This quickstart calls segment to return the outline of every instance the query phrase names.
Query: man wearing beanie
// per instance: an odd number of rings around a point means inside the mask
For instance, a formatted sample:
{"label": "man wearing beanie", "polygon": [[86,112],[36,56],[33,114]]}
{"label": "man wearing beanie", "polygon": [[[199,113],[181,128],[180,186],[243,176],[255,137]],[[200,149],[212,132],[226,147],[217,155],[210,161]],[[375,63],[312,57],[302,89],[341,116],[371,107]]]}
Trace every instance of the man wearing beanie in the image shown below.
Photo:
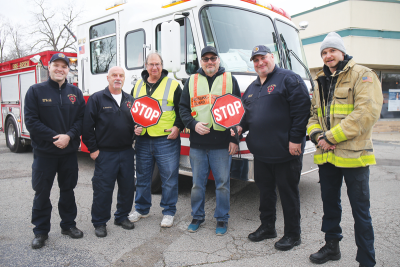
{"label": "man wearing beanie", "polygon": [[309,256],[313,263],[321,264],[331,260],[339,260],[341,256],[338,242],[343,238],[340,224],[342,211],[340,198],[342,182],[344,177],[355,223],[354,228],[356,244],[358,248],[356,260],[363,266],[375,266],[374,234],[370,212],[369,172],[369,165],[376,164],[371,137],[373,125],[379,119],[383,101],[381,85],[377,76],[374,71],[358,64],[347,53],[342,39],[336,32],[330,32],[321,44],[320,53],[324,63],[323,70],[318,73],[316,79],[317,85],[313,95],[307,131],[311,139],[317,146],[317,150],[314,156],[314,163],[319,164],[319,174],[324,215],[322,221],[322,230],[325,234],[326,244],[317,252]]}

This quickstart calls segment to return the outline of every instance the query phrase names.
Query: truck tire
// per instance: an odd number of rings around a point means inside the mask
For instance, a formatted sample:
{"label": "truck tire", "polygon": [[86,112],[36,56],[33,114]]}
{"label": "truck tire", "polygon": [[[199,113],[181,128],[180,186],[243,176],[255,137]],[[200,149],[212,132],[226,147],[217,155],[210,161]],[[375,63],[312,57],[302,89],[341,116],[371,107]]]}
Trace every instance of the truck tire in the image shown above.
{"label": "truck tire", "polygon": [[18,136],[18,130],[17,125],[13,118],[9,118],[6,122],[5,130],[6,140],[7,147],[12,151],[10,152],[19,153],[25,151],[25,146],[21,143],[21,139]]}
{"label": "truck tire", "polygon": [[152,194],[160,194],[162,191],[162,183],[159,170],[157,164],[155,163],[153,172],[151,186],[151,190]]}

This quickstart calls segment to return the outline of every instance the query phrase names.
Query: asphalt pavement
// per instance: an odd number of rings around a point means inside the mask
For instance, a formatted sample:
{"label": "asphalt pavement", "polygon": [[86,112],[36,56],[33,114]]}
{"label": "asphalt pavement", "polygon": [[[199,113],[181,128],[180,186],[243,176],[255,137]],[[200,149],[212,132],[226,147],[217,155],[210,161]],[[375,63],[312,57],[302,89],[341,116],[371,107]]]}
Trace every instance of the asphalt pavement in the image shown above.
{"label": "asphalt pavement", "polygon": [[[134,230],[125,230],[113,224],[113,219],[107,224],[108,236],[104,238],[96,238],[91,221],[92,188],[91,181],[95,164],[86,153],[78,153],[79,169],[79,180],[75,192],[78,208],[77,227],[84,232],[84,238],[75,240],[61,234],[57,204],[59,193],[56,179],[51,194],[51,199],[53,206],[51,222],[52,226],[46,246],[38,250],[33,250],[30,245],[33,238],[31,219],[31,211],[34,192],[31,186],[31,167],[33,159],[32,152],[16,154],[10,152],[5,143],[4,134],[0,133],[0,266],[169,266],[215,266],[219,267],[244,266],[316,266],[308,260],[309,255],[317,251],[324,243],[324,236],[321,230],[322,207],[317,171],[301,177],[300,185],[301,203],[302,244],[289,251],[284,252],[275,250],[274,243],[283,235],[283,219],[281,205],[278,200],[276,226],[278,234],[277,238],[254,243],[247,239],[248,234],[257,229],[260,223],[258,207],[259,193],[255,184],[235,180],[231,181],[231,207],[228,233],[223,236],[215,236],[216,221],[213,217],[215,205],[215,185],[212,180],[207,184],[206,203],[206,221],[197,233],[190,233],[185,230],[192,219],[190,215],[190,201],[191,179],[182,175],[179,179],[179,198],[173,227],[165,229],[160,227],[161,218],[160,195],[153,195],[153,206],[148,217],[136,222]],[[400,266],[400,132],[377,133],[373,135],[375,152],[378,164],[370,167],[371,212],[375,234],[375,243],[377,266]],[[352,215],[344,183],[342,191],[343,216],[341,225],[344,237],[340,245],[342,253],[342,260],[335,262],[328,262],[322,266],[357,266]],[[116,210],[116,190],[114,190],[112,213]]]}

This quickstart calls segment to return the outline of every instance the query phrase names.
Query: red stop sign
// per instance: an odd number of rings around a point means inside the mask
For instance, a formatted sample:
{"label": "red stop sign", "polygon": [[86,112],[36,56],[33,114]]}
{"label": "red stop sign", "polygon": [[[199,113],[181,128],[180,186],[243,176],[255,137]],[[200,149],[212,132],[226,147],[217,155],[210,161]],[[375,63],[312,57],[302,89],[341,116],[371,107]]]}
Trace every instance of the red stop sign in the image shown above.
{"label": "red stop sign", "polygon": [[160,105],[158,101],[151,97],[147,96],[143,96],[138,98],[134,101],[131,109],[131,113],[134,121],[141,126],[145,127],[149,127],[157,124],[162,114],[162,110]]}
{"label": "red stop sign", "polygon": [[229,128],[239,124],[243,117],[245,112],[240,98],[231,94],[225,94],[215,99],[215,101],[211,109],[211,112],[215,123],[225,128]]}

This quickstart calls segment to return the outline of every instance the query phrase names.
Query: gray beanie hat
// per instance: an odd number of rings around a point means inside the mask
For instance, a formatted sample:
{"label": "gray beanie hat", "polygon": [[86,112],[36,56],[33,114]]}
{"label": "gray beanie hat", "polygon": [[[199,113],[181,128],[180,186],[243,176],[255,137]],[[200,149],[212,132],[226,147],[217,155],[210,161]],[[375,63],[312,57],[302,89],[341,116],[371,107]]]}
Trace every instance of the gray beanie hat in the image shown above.
{"label": "gray beanie hat", "polygon": [[346,54],[346,48],[345,48],[343,40],[340,35],[335,32],[330,32],[325,38],[322,43],[320,49],[320,54],[322,54],[322,51],[327,48],[334,48],[339,50]]}

